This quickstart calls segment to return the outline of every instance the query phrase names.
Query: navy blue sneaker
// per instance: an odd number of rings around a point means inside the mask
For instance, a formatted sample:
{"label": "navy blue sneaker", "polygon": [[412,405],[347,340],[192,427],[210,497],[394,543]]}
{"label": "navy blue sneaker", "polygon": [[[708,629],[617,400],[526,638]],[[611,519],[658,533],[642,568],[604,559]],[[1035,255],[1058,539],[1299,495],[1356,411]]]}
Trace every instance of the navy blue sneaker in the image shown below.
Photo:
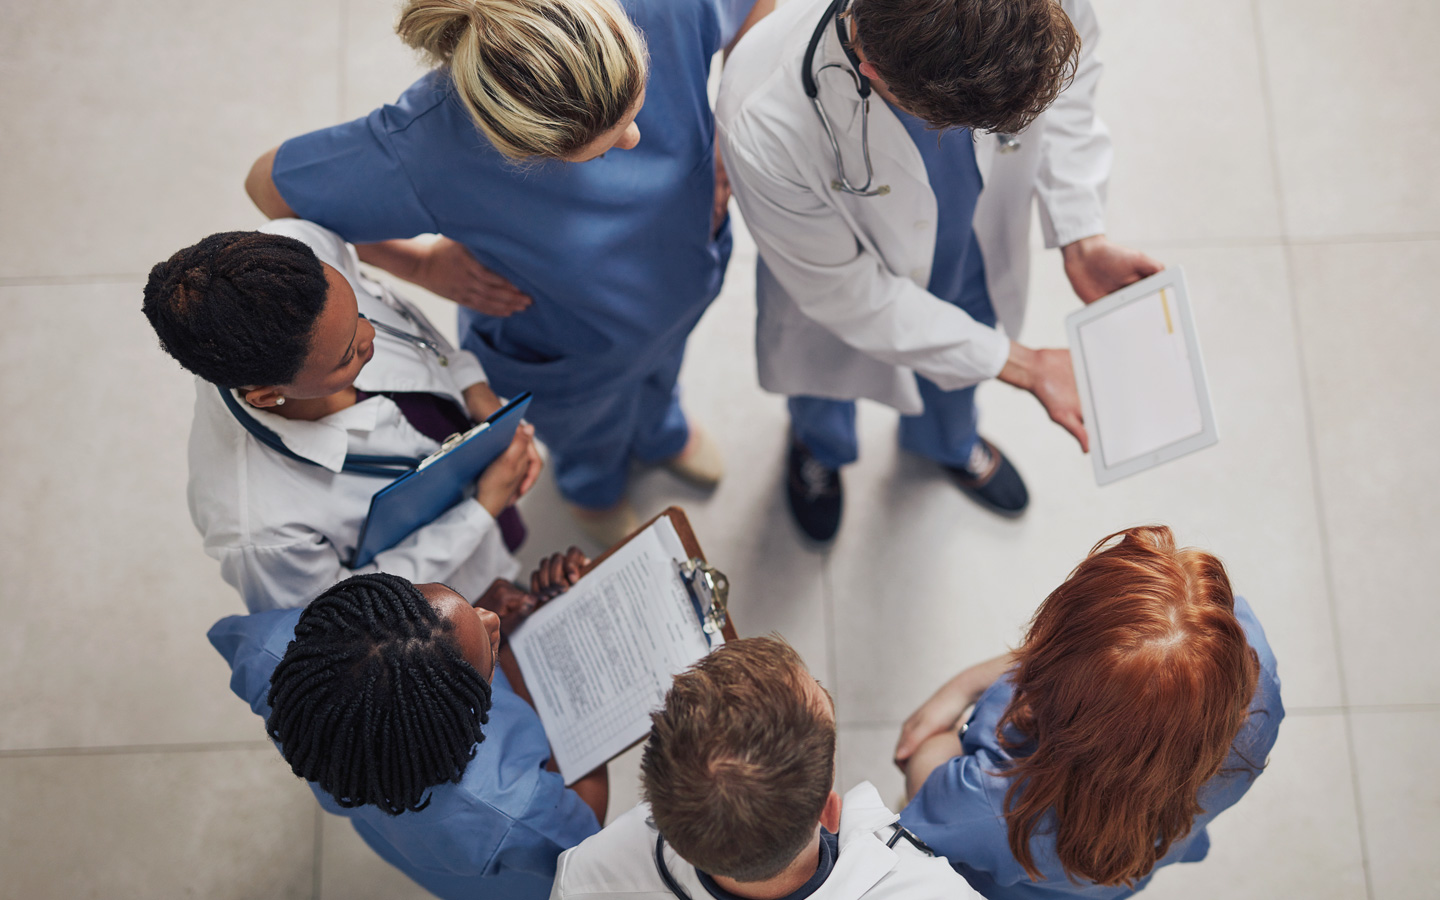
{"label": "navy blue sneaker", "polygon": [[789,450],[787,472],[787,495],[791,512],[798,526],[810,539],[819,543],[828,543],[835,537],[840,523],[843,506],[843,494],[839,472],[816,459],[804,445],[792,437]]}
{"label": "navy blue sneaker", "polygon": [[1001,451],[981,436],[977,442],[966,467],[944,466],[959,489],[983,506],[1002,516],[1013,518],[1022,515],[1028,506],[1029,498],[1027,489],[1019,473]]}

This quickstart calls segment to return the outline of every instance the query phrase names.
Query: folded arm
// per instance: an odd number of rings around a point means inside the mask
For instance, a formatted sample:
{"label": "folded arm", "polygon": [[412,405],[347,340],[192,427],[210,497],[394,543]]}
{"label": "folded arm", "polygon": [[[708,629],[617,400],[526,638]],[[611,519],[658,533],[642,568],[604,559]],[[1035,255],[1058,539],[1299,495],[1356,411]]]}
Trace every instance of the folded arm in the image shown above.
{"label": "folded arm", "polygon": [[354,574],[382,571],[401,576],[415,583],[447,582],[479,550],[498,565],[513,570],[514,564],[505,549],[500,531],[492,515],[476,501],[463,501],[388,550],[379,553],[369,565],[352,569],[346,566],[339,550],[319,533],[296,528],[290,540],[262,545],[249,545],[222,549],[220,557],[223,578],[237,588],[250,611],[305,606],[330,586]]}

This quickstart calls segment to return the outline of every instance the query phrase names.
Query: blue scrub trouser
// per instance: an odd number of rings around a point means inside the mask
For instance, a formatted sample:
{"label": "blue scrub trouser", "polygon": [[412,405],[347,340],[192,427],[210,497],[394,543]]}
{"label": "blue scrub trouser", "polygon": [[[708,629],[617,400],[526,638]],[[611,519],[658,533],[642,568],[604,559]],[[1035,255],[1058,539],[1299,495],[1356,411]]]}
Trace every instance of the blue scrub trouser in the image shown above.
{"label": "blue scrub trouser", "polygon": [[[916,380],[925,408],[920,415],[901,417],[898,438],[903,449],[948,466],[964,467],[977,440],[978,413],[974,401],[975,386],[947,392],[927,379],[917,375]],[[858,452],[854,402],[806,396],[789,398],[792,433],[823,465],[836,469],[857,460]],[[984,281],[982,270],[966,284],[958,305],[983,325],[994,327],[996,319]]]}
{"label": "blue scrub trouser", "polygon": [[[928,380],[917,375],[917,381],[925,406],[924,412],[917,416],[902,416],[899,430],[900,445],[906,450],[950,466],[965,467],[976,440],[978,415],[974,402],[975,387],[946,392]],[[855,402],[813,397],[791,397],[788,402],[794,436],[824,465],[837,469],[858,459],[858,444],[855,426]]]}
{"label": "blue scrub trouser", "polygon": [[677,381],[686,345],[682,340],[652,371],[639,381],[618,384],[603,392],[586,392],[587,399],[579,401],[548,397],[545,404],[534,404],[526,415],[551,452],[551,463],[560,492],[568,502],[593,509],[609,508],[620,501],[625,493],[631,459],[652,465],[679,455],[689,438],[689,428],[680,405],[680,393]]}

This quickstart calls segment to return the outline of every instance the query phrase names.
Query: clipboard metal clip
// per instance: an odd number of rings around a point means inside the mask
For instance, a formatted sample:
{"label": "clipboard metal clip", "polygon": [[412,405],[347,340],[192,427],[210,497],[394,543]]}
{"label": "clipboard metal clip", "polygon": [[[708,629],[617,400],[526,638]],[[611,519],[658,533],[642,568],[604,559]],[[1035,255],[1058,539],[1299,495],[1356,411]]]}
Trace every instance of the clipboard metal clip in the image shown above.
{"label": "clipboard metal clip", "polygon": [[719,634],[726,625],[729,585],[727,576],[703,560],[696,558],[676,562],[680,575],[700,616],[703,630],[707,635]]}

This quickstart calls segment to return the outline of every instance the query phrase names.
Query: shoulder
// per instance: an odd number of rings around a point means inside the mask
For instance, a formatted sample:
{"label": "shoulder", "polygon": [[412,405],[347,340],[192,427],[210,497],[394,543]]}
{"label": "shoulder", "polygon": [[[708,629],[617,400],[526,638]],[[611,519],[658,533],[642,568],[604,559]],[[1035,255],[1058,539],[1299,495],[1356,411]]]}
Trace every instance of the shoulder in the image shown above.
{"label": "shoulder", "polygon": [[263,717],[268,717],[269,709],[266,700],[269,690],[270,679],[294,636],[294,630],[302,609],[289,609],[227,617],[213,625],[207,635],[213,647],[220,653],[232,670],[230,685],[233,692],[251,706],[252,710]]}
{"label": "shoulder", "polygon": [[292,238],[306,244],[320,260],[350,278],[359,276],[358,263],[352,248],[339,234],[311,221],[297,218],[274,219],[258,229],[263,232]]}
{"label": "shoulder", "polygon": [[[885,806],[876,789],[867,781],[847,792],[844,798],[840,828],[840,852],[835,869],[817,896],[863,896],[871,898],[962,898],[975,896],[972,889],[943,857],[927,855],[902,839],[892,849],[883,837],[898,817]],[[864,890],[862,894],[855,894],[856,889]]]}
{"label": "shoulder", "polygon": [[1263,627],[1250,603],[1244,597],[1236,595],[1235,600],[1235,615],[1245,633],[1247,641],[1256,652],[1262,668],[1262,681],[1267,675],[1278,684],[1278,664]]}
{"label": "shoulder", "polygon": [[302,609],[287,609],[226,617],[215,624],[208,632],[209,639],[233,666],[244,656],[267,655],[279,660],[292,640]]}
{"label": "shoulder", "polygon": [[970,717],[962,742],[967,752],[984,749],[1003,759],[1009,759],[1010,753],[1000,743],[997,731],[1000,722],[1009,708],[1014,696],[1013,670],[1008,671],[995,681],[978,699]]}
{"label": "shoulder", "polygon": [[595,895],[630,894],[666,890],[654,867],[653,855],[657,832],[650,822],[648,805],[641,803],[610,824],[560,856],[554,897],[575,897]]}
{"label": "shoulder", "polygon": [[448,68],[436,68],[422,75],[405,90],[395,102],[378,107],[367,118],[370,127],[378,133],[392,135],[406,131],[421,123],[428,123],[434,120],[434,114],[444,109],[447,103],[452,102],[454,92],[453,83]]}
{"label": "shoulder", "polygon": [[559,775],[544,768],[550,753],[543,726],[533,708],[514,693],[498,667],[492,685],[492,703],[488,721],[483,727],[484,739],[476,745],[474,755],[457,784],[447,787],[447,803],[460,807],[487,808],[517,823],[556,813],[555,804],[557,797],[568,791]]}
{"label": "shoulder", "polygon": [[1262,626],[1249,602],[1243,597],[1235,596],[1235,614],[1245,633],[1248,643],[1255,650],[1260,666],[1255,695],[1251,703],[1249,718],[1235,742],[1235,752],[1247,766],[1260,767],[1276,741],[1280,724],[1285,715],[1276,659]]}
{"label": "shoulder", "polygon": [[809,104],[801,85],[801,67],[812,16],[808,13],[814,4],[805,0],[793,1],[756,23],[734,49],[722,72],[721,86],[716,105],[716,118],[722,127],[735,128],[747,122],[772,121],[794,125],[794,110]]}
{"label": "shoulder", "polygon": [[980,900],[981,895],[941,856],[928,857],[901,851],[893,869],[862,896],[875,900],[890,898],[910,900],[931,900],[942,897],[952,900]]}

